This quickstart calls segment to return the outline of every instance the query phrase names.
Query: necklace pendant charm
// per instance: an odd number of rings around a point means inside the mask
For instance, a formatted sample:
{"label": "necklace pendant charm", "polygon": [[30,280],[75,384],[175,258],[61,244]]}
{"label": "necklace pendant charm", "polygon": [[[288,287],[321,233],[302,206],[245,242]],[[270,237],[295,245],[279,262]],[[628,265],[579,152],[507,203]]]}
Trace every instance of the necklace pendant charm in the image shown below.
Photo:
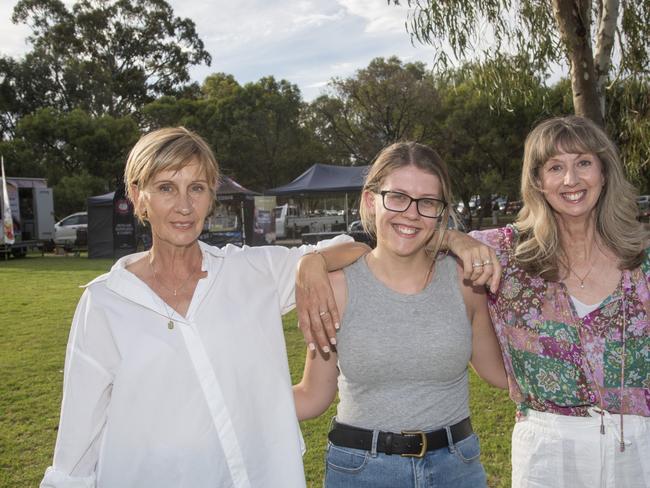
{"label": "necklace pendant charm", "polygon": [[580,284],[580,288],[583,289],[584,289],[584,282],[581,282]]}
{"label": "necklace pendant charm", "polygon": [[174,322],[171,320],[170,319],[167,325],[169,330],[172,330],[174,327]]}

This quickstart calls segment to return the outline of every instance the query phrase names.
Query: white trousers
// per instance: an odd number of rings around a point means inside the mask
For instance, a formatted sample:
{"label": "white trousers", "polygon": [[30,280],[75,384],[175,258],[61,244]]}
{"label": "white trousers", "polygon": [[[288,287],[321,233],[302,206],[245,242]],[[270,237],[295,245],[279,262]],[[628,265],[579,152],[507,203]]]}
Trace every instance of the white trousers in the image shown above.
{"label": "white trousers", "polygon": [[620,416],[604,412],[605,435],[600,433],[601,415],[592,410],[592,417],[572,417],[534,411],[530,410],[514,427],[512,438],[512,488],[650,488],[650,418],[631,415],[624,415],[624,429],[625,451],[620,453]]}

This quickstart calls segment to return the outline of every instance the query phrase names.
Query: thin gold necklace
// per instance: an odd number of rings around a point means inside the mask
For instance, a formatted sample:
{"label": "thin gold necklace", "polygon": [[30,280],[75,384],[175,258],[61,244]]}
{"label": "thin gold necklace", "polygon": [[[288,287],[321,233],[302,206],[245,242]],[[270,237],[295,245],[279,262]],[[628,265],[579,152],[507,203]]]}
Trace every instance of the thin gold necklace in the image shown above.
{"label": "thin gold necklace", "polygon": [[[580,288],[584,290],[585,286],[584,283],[587,278],[593,269],[594,265],[593,259],[592,261],[589,268],[587,272],[584,276],[580,277],[576,271],[574,270],[569,261],[567,255],[567,266],[569,270],[570,273],[573,273],[580,283]],[[593,253],[594,246],[592,242],[591,251]]]}
{"label": "thin gold necklace", "polygon": [[[173,290],[164,285],[158,276],[153,265],[153,259],[149,259],[149,263],[154,279],[157,284],[173,294],[174,298],[177,296],[177,292],[182,290],[189,281],[197,272],[197,271],[192,272],[186,280],[177,288]],[[173,317],[175,310],[173,306],[171,308],[172,312],[170,313],[166,302],[162,297],[158,296],[163,305],[168,321],[167,325],[169,330],[171,330],[174,328],[175,324]]]}
{"label": "thin gold necklace", "polygon": [[150,260],[149,263],[155,280],[157,284],[161,286],[168,291],[172,293],[175,298],[177,296],[177,292],[182,290],[187,284],[190,280],[198,271],[193,271],[183,283],[178,287],[174,289],[171,289],[164,284],[159,278],[154,268],[152,260]]}
{"label": "thin gold necklace", "polygon": [[585,288],[584,282],[593,269],[593,263],[592,263],[587,273],[582,277],[579,276],[573,269],[569,264],[569,271],[575,275],[576,277],[580,282],[580,288],[583,289]]}
{"label": "thin gold necklace", "polygon": [[167,316],[168,320],[167,326],[170,331],[174,328],[175,324],[173,317],[175,310],[172,306],[170,314],[169,309],[165,301],[160,297],[159,298],[162,303],[165,310],[165,315]]}

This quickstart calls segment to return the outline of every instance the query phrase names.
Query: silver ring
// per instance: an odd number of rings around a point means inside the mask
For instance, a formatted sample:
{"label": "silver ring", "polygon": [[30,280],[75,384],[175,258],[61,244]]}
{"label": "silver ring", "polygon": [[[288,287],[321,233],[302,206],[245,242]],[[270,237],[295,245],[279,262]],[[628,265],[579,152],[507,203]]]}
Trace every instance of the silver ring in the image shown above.
{"label": "silver ring", "polygon": [[490,260],[487,260],[483,261],[482,265],[492,265],[492,261]]}
{"label": "silver ring", "polygon": [[321,317],[330,312],[326,311],[321,311],[320,313],[319,311],[319,316],[321,316]]}
{"label": "silver ring", "polygon": [[473,264],[472,262],[472,267],[475,268],[483,267],[484,265],[484,263],[480,262],[474,262]]}

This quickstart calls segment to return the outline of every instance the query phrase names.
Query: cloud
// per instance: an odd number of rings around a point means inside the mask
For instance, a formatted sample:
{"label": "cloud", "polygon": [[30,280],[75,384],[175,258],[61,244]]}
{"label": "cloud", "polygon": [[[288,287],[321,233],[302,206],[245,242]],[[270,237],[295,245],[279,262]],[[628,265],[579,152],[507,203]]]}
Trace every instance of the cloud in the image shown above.
{"label": "cloud", "polygon": [[357,16],[365,20],[365,33],[371,33],[384,34],[388,32],[395,33],[405,31],[405,22],[408,12],[408,7],[402,6],[388,5],[386,1],[370,0],[336,0],[342,6],[352,15]]}
{"label": "cloud", "polygon": [[[306,101],[315,98],[332,77],[348,77],[367,65],[373,58],[396,55],[405,60],[428,60],[433,57],[430,48],[422,46],[413,47],[404,26],[407,15],[407,8],[387,4],[385,0],[237,0],[214,0],[210,2],[195,0],[168,0],[176,16],[193,19],[197,32],[213,60],[211,66],[193,66],[190,71],[192,79],[200,83],[211,73],[222,72],[231,74],[242,84],[270,75],[298,84]],[[0,0],[0,55],[19,56],[29,48],[23,41],[30,31],[24,26],[15,26],[9,21],[15,0]],[[66,5],[73,0],[65,0]]]}

